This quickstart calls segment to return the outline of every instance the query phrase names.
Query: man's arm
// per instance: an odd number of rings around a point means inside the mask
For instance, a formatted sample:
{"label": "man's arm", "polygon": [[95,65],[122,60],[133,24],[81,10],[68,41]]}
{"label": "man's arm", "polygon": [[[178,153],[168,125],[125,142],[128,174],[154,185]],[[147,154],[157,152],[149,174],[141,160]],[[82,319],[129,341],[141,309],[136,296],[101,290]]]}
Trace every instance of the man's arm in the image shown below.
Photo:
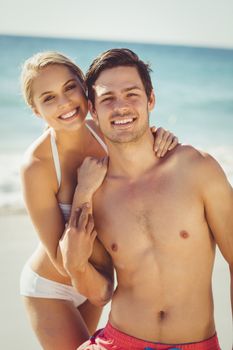
{"label": "man's arm", "polygon": [[82,165],[78,170],[78,184],[74,194],[70,218],[60,243],[60,247],[64,266],[71,279],[74,286],[80,293],[84,295],[94,304],[98,306],[103,306],[111,299],[113,291],[113,271],[112,262],[110,256],[96,237],[96,233],[94,229],[94,223],[92,215],[92,197],[103,181],[107,170],[107,158],[100,160],[88,157],[84,161]]}
{"label": "man's arm", "polygon": [[204,200],[205,212],[208,224],[212,232],[214,238],[222,254],[228,263],[229,265],[231,281],[231,295],[232,315],[233,313],[233,190],[222,169],[214,159],[208,155],[204,155],[203,164],[200,180],[201,182],[203,196]]}

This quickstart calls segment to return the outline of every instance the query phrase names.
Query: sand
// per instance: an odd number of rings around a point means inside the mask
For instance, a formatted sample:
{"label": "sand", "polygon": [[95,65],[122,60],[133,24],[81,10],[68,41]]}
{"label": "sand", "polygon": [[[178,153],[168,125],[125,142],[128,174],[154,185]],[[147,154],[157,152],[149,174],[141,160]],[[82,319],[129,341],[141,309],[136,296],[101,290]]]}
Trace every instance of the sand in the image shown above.
{"label": "sand", "polygon": [[[0,350],[37,350],[41,349],[31,329],[25,313],[23,305],[19,295],[19,277],[21,269],[24,263],[33,251],[37,244],[37,238],[29,219],[26,215],[9,215],[0,216],[1,238],[0,254],[1,258],[1,280],[2,278],[0,297],[1,303],[0,322],[1,326],[0,331]],[[232,330],[230,299],[229,293],[230,287],[228,267],[226,263],[218,252],[217,253],[213,281],[216,326],[222,350],[231,350]],[[109,311],[109,306],[107,306],[100,321],[100,327],[103,327],[107,320],[107,316]]]}

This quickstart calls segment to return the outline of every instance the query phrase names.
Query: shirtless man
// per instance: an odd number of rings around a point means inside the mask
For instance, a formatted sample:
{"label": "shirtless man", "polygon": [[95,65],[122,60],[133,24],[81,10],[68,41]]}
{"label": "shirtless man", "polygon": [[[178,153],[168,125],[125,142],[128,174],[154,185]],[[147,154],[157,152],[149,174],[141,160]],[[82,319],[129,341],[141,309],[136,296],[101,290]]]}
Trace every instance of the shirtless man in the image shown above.
{"label": "shirtless man", "polygon": [[[124,49],[113,49],[99,56],[92,64],[86,76],[92,115],[105,137],[109,153],[109,163],[107,173],[102,185],[95,193],[93,203],[95,228],[98,233],[98,239],[103,245],[112,259],[117,276],[117,287],[113,295],[109,323],[87,343],[79,349],[173,349],[192,350],[203,349],[216,350],[220,349],[215,331],[211,282],[215,253],[216,243],[229,265],[231,277],[231,301],[233,301],[233,191],[220,166],[211,156],[200,152],[190,146],[178,146],[161,159],[156,157],[152,149],[153,141],[149,127],[149,114],[155,105],[155,100],[148,68],[132,51]],[[80,234],[93,230],[82,224],[88,222],[88,208],[84,206],[71,235],[66,234],[65,241],[67,251],[63,254],[66,268],[77,288],[82,289],[82,275],[86,274],[85,264],[90,256],[90,248],[81,265],[77,252],[80,248]],[[106,287],[106,302],[111,297]]]}

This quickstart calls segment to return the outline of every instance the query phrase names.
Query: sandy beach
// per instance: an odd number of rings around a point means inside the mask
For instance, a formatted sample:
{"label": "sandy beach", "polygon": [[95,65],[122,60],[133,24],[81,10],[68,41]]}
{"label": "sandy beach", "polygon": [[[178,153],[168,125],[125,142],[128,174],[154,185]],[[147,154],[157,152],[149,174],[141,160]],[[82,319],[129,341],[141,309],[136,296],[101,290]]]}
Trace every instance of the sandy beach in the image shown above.
{"label": "sandy beach", "polygon": [[[23,305],[19,295],[19,277],[21,269],[24,263],[33,251],[37,244],[37,238],[29,218],[25,215],[7,215],[0,216],[1,236],[1,277],[2,281],[1,286],[1,311],[0,322],[1,326],[0,337],[0,350],[37,350],[41,349],[33,333],[27,320]],[[213,281],[216,326],[222,350],[231,350],[232,328],[229,289],[229,279],[228,266],[218,252],[217,253]],[[109,306],[107,306],[101,318],[99,326],[103,327],[107,320]]]}

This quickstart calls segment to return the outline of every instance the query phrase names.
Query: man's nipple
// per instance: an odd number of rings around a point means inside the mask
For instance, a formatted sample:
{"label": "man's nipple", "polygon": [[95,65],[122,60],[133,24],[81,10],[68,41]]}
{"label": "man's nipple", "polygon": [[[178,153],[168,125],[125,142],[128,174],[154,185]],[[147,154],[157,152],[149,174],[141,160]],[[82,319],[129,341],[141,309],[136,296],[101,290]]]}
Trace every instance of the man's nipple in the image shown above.
{"label": "man's nipple", "polygon": [[111,246],[111,250],[115,252],[118,250],[118,247],[116,243],[113,243]]}
{"label": "man's nipple", "polygon": [[181,232],[180,230],[180,237],[184,239],[185,239],[189,238],[189,234],[186,230],[182,230]]}

